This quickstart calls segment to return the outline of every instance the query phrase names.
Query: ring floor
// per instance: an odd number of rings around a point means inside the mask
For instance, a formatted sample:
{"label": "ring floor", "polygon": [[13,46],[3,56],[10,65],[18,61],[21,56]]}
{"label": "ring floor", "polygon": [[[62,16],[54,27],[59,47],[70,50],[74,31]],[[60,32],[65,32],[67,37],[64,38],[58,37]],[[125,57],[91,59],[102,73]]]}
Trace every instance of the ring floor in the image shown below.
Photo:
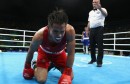
{"label": "ring floor", "polygon": [[[118,56],[109,55],[105,55],[103,61],[103,66],[99,68],[100,67],[96,67],[96,63],[92,64],[87,64],[90,60],[90,55],[88,55],[80,53],[76,53],[75,55],[75,59],[73,68],[74,74],[74,78],[72,82],[72,84],[130,84],[130,57]],[[0,52],[0,84],[37,84],[36,80],[34,79],[30,80],[26,80],[22,77],[22,73],[25,60],[27,52]],[[61,74],[58,70],[54,70],[52,69],[48,74],[48,76],[46,84],[57,84],[58,82],[59,77],[60,79]],[[33,61],[35,58],[36,60],[37,53],[35,53]]]}

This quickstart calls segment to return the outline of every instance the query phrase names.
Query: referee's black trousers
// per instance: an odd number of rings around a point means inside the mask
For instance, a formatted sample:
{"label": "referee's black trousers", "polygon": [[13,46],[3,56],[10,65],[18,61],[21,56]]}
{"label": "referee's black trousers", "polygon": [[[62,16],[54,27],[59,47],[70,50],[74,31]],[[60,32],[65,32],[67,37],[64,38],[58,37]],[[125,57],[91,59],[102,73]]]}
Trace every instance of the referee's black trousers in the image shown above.
{"label": "referee's black trousers", "polygon": [[[91,56],[91,61],[97,61],[97,64],[102,64],[103,56],[103,32],[104,28],[101,26],[96,28],[91,28],[90,31],[90,38],[89,36],[90,40],[90,44]],[[96,45],[97,43],[98,53],[97,58],[96,55]]]}

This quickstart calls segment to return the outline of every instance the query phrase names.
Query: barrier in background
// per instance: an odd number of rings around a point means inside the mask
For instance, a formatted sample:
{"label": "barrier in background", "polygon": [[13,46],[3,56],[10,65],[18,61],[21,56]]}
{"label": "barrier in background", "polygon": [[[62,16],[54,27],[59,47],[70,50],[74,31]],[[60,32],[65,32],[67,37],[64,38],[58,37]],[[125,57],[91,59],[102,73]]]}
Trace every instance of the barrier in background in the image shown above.
{"label": "barrier in background", "polygon": [[[4,48],[8,49],[13,48],[28,48],[32,39],[32,38],[36,31],[24,30],[14,29],[4,28],[0,28],[0,48],[1,48],[0,50]],[[126,32],[122,32],[110,33],[105,33],[104,36],[104,50],[107,51],[117,51],[124,52],[122,51],[129,52],[130,52],[130,31]],[[82,51],[83,47],[82,43],[81,42],[81,34],[76,34],[76,50],[78,51]]]}

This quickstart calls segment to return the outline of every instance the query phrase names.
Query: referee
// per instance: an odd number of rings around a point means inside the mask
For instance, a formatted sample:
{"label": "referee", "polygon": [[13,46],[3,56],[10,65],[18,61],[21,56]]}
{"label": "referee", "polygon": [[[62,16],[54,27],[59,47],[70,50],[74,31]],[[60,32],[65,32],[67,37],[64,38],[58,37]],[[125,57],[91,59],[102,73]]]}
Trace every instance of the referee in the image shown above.
{"label": "referee", "polygon": [[[103,30],[105,18],[108,14],[107,15],[107,11],[106,9],[101,7],[100,0],[93,0],[92,2],[93,8],[94,9],[90,11],[89,14],[87,27],[90,28],[90,38],[89,36],[90,40],[91,55],[91,61],[87,64],[94,64],[92,63],[97,62],[97,67],[102,67],[103,61],[102,62],[103,58]],[[96,58],[96,44],[98,49],[98,54]]]}

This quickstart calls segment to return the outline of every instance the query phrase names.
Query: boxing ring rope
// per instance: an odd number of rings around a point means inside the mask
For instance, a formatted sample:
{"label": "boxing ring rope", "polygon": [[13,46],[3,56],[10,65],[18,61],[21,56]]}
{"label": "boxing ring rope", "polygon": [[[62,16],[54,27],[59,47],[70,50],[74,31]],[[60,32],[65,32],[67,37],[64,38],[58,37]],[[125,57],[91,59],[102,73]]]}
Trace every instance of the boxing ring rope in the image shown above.
{"label": "boxing ring rope", "polygon": [[[24,30],[14,29],[4,28],[0,28],[0,51],[2,47],[3,48],[28,48],[30,44],[32,38],[36,31]],[[125,40],[125,41],[129,41],[130,42],[130,31],[126,32],[122,32],[110,33],[105,33],[104,36],[104,47],[105,45],[104,50],[107,51],[121,51],[121,52],[123,51],[130,52],[130,48],[126,49],[125,48],[125,47],[129,47],[130,45],[130,43],[127,42],[128,43],[116,43],[120,41],[121,41],[121,42]],[[76,34],[76,48],[74,49],[78,50],[82,50],[83,48],[83,44],[81,42],[81,36],[83,35],[79,34]],[[122,49],[117,49],[118,46],[122,46],[124,48]]]}
{"label": "boxing ring rope", "polygon": [[[15,29],[4,28],[0,28],[0,47],[19,47],[28,48],[30,43],[33,36],[36,31],[23,30]],[[2,45],[2,42],[11,42],[9,43],[13,42],[17,43],[21,43],[23,44],[18,46],[16,45],[5,45],[7,44]],[[32,33],[33,34],[28,34],[28,33]],[[27,38],[29,39],[31,40],[27,40]],[[5,39],[8,38],[10,39]],[[26,44],[27,42],[27,46]]]}
{"label": "boxing ring rope", "polygon": [[[130,48],[128,50],[127,49],[117,49],[116,46],[124,46],[124,47],[127,46],[128,47],[130,46],[130,31],[127,31],[127,32],[105,33],[104,36],[109,36],[112,35],[113,36],[113,38],[104,38],[104,41],[110,41],[110,40],[113,41],[113,43],[105,44],[104,45],[112,45],[113,47],[112,49],[104,49],[104,50],[109,50],[109,51],[126,51],[126,52],[130,52]],[[124,42],[120,44],[119,43],[117,43],[117,41],[124,41],[124,40],[127,40],[127,44],[125,44]],[[118,35],[120,35],[120,37]],[[125,37],[125,36],[127,36]],[[123,36],[122,35],[123,35]],[[118,36],[118,37],[117,36]],[[122,36],[122,37],[121,37]]]}

